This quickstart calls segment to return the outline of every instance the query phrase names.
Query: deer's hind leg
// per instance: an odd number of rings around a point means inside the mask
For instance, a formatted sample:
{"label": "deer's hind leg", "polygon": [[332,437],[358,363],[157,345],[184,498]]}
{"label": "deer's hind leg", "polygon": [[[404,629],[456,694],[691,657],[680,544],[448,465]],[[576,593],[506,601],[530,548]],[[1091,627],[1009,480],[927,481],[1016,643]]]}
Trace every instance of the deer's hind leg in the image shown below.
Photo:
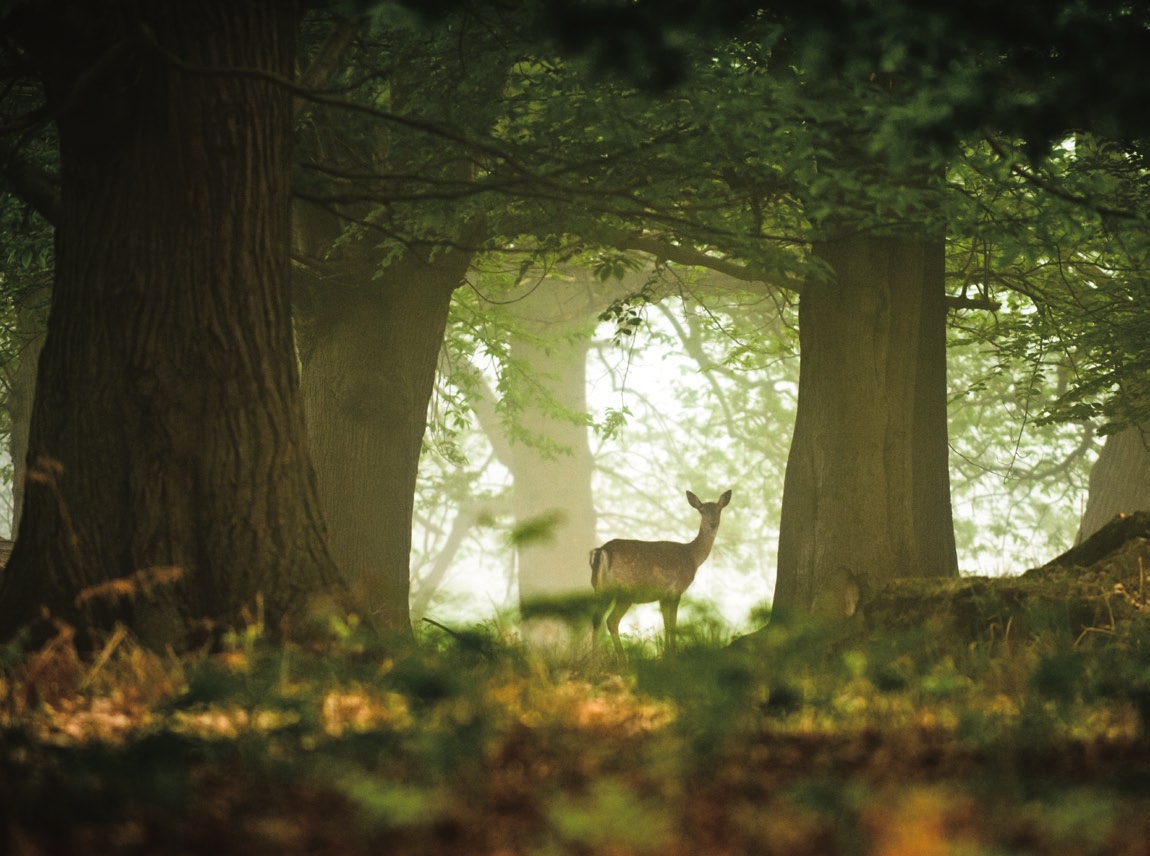
{"label": "deer's hind leg", "polygon": [[604,595],[598,592],[594,598],[592,604],[592,641],[593,645],[597,644],[601,629],[609,613],[615,606],[615,599],[611,594]]}
{"label": "deer's hind leg", "polygon": [[614,645],[617,654],[622,657],[626,657],[621,642],[619,632],[619,627],[622,619],[631,606],[631,602],[617,597],[611,610],[606,619],[606,623]]}

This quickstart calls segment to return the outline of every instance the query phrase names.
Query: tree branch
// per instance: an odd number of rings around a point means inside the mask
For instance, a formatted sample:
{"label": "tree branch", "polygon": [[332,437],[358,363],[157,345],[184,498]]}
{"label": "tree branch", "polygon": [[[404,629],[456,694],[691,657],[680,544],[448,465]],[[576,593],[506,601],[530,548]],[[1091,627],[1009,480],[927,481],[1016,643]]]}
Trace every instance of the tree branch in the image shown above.
{"label": "tree branch", "polygon": [[1085,197],[1070,192],[1059,187],[1011,159],[1008,154],[997,141],[986,135],[984,138],[993,151],[1006,163],[1011,171],[1027,182],[1059,199],[1093,211],[1100,215],[1129,220],[1137,218],[1137,214],[1133,211],[1108,207],[1092,201]]}
{"label": "tree branch", "polygon": [[457,384],[457,388],[463,391],[481,429],[487,437],[496,458],[503,466],[510,468],[513,456],[510,441],[504,428],[497,407],[498,397],[483,378],[481,373],[470,361],[463,359],[457,363],[450,360],[445,348],[441,353],[439,369],[441,374],[449,377],[456,372],[468,377],[467,385]]}
{"label": "tree branch", "polygon": [[997,311],[1001,308],[1001,304],[989,298],[974,298],[958,295],[947,295],[945,299],[946,303],[948,309],[959,310],[967,309],[972,310]]}
{"label": "tree branch", "polygon": [[52,174],[21,159],[10,148],[0,148],[0,157],[3,161],[3,167],[0,171],[11,193],[25,202],[53,226],[57,225],[59,216],[60,196],[59,189]]}
{"label": "tree branch", "polygon": [[[363,19],[343,18],[335,24],[327,38],[316,52],[308,66],[300,75],[300,84],[304,89],[311,90],[327,87],[341,67],[345,54],[360,32],[364,23]],[[310,102],[306,97],[297,94],[294,104],[297,119],[304,115]]]}
{"label": "tree branch", "polygon": [[802,286],[801,281],[790,279],[782,282],[766,278],[744,265],[711,255],[695,248],[671,243],[667,240],[650,235],[633,235],[621,237],[614,245],[620,249],[642,252],[653,256],[658,260],[672,261],[678,264],[706,268],[745,282],[763,283],[771,287],[799,294]]}
{"label": "tree branch", "polygon": [[[732,261],[716,257],[692,247],[674,244],[652,235],[625,236],[615,243],[616,248],[647,253],[660,260],[672,261],[679,264],[706,268],[741,281],[763,283],[770,287],[797,295],[802,295],[802,281],[793,278],[782,281],[761,276],[748,267]],[[975,310],[994,311],[1000,309],[1000,303],[988,298],[973,298],[947,295],[945,299],[947,308],[957,310]]]}

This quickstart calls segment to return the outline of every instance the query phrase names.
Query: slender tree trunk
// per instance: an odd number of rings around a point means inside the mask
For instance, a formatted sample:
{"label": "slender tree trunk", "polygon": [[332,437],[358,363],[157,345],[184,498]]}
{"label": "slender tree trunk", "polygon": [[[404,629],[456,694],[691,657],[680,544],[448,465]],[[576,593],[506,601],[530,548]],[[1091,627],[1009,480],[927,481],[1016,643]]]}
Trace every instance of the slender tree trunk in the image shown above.
{"label": "slender tree trunk", "polygon": [[521,602],[588,591],[591,582],[587,555],[595,545],[596,518],[591,490],[593,465],[586,424],[578,418],[586,412],[586,361],[591,342],[592,325],[583,317],[571,323],[549,325],[549,346],[520,336],[512,340],[512,358],[531,366],[532,373],[546,382],[550,402],[528,404],[520,415],[520,427],[530,435],[543,439],[543,443],[516,442],[511,445],[515,518],[520,524],[534,519],[554,522],[543,538],[519,544],[517,555]]}
{"label": "slender tree trunk", "polygon": [[1090,472],[1088,500],[1074,544],[1083,542],[1119,514],[1150,510],[1150,440],[1145,426],[1131,426],[1117,433],[1108,435]]}
{"label": "slender tree trunk", "polygon": [[9,450],[13,468],[13,486],[11,531],[14,535],[18,530],[23,505],[30,421],[35,394],[37,368],[46,333],[46,305],[51,292],[47,289],[27,295],[17,307],[16,334],[20,343],[18,357],[9,379],[9,392],[6,404],[10,423]]}
{"label": "slender tree trunk", "polygon": [[482,422],[502,462],[514,475],[513,508],[517,524],[539,534],[518,544],[516,554],[521,604],[590,591],[589,551],[596,546],[596,519],[592,490],[594,464],[588,436],[586,388],[586,364],[598,316],[617,299],[639,291],[648,281],[647,271],[603,282],[589,270],[575,269],[539,285],[529,284],[522,298],[509,301],[502,309],[512,317],[510,347],[511,362],[527,373],[518,386],[521,406],[514,413],[515,434],[495,436],[505,428],[494,416],[494,407]]}
{"label": "slender tree trunk", "polygon": [[800,304],[801,359],[798,413],[785,479],[775,603],[778,610],[844,615],[852,612],[860,590],[903,576],[947,576],[957,574],[947,464],[945,358],[944,249],[942,240],[857,237],[817,244],[813,253],[834,271],[834,282],[813,276],[805,283]]}
{"label": "slender tree trunk", "polygon": [[380,263],[370,251],[351,288],[328,283],[309,315],[301,349],[308,430],[321,500],[329,526],[329,546],[351,585],[356,608],[390,631],[410,631],[410,561],[412,517],[420,451],[452,294],[466,272],[470,254],[411,250],[385,268],[382,287],[372,278]]}
{"label": "slender tree trunk", "polygon": [[[63,190],[56,244],[56,279],[30,431],[28,484],[17,544],[0,588],[0,631],[10,633],[45,606],[56,616],[101,626],[122,619],[152,644],[178,643],[192,631],[262,616],[276,627],[324,591],[341,595],[341,581],[328,552],[303,432],[288,298],[292,112],[289,92],[255,75],[227,75],[227,68],[258,69],[288,77],[292,72],[296,10],[283,0],[172,0],[110,10],[93,3],[92,17],[72,32],[49,10],[29,9],[27,49],[44,65],[51,104],[70,104],[58,119]],[[116,51],[143,32],[187,66],[211,69],[206,74],[183,70],[159,52],[140,45],[125,55]]]}
{"label": "slender tree trunk", "polygon": [[521,606],[590,591],[589,551],[598,544],[592,486],[594,467],[586,420],[586,363],[598,317],[614,300],[639,291],[648,279],[646,272],[620,280],[601,281],[588,270],[573,270],[542,284],[531,283],[522,298],[509,300],[501,310],[509,315],[511,363],[526,373],[516,386],[519,393],[512,415],[514,431],[500,418],[494,393],[474,378],[471,387],[487,392],[472,402],[481,426],[491,440],[496,456],[513,474],[513,508],[516,524],[533,534],[515,549]]}

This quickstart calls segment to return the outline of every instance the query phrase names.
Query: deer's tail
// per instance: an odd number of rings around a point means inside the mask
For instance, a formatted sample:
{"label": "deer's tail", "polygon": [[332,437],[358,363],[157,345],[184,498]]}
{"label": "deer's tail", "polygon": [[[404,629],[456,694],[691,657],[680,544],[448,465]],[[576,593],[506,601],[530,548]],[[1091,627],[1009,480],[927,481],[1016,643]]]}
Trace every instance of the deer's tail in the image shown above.
{"label": "deer's tail", "polygon": [[590,551],[589,558],[592,571],[591,582],[593,590],[598,591],[604,583],[606,575],[609,569],[609,553],[605,550],[601,548],[597,548]]}

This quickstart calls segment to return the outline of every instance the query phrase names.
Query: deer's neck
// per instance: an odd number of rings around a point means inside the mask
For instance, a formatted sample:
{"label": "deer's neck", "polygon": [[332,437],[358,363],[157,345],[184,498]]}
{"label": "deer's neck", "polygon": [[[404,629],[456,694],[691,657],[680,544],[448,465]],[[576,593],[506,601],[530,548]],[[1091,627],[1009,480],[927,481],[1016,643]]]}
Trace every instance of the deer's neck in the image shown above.
{"label": "deer's neck", "polygon": [[690,552],[696,569],[705,561],[712,549],[718,528],[709,528],[704,525],[695,538],[690,544]]}

